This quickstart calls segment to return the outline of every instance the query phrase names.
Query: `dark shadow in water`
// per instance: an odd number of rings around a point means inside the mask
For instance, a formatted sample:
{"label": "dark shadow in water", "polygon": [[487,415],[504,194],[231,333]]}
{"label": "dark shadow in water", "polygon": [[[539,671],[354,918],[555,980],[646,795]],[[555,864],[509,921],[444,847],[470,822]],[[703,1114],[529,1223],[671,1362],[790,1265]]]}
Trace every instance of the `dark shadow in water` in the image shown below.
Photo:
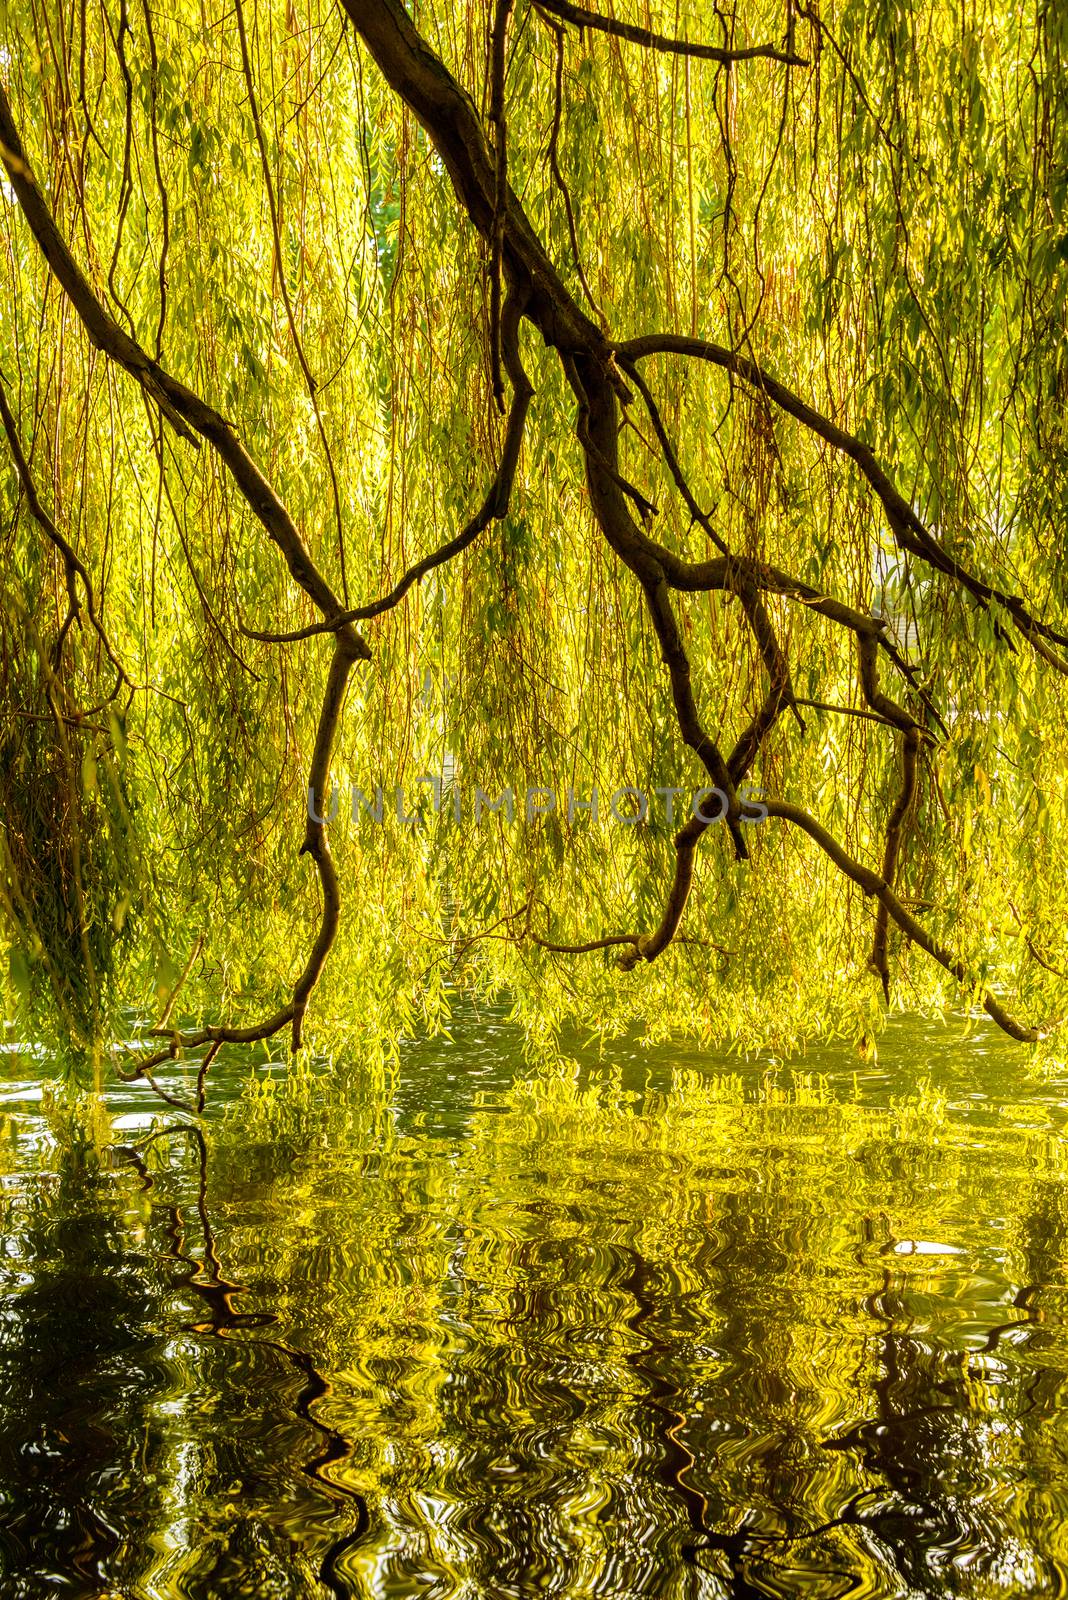
{"label": "dark shadow in water", "polygon": [[[185,1231],[179,1206],[168,1205],[171,1248],[167,1257],[191,1269],[176,1276],[173,1287],[193,1292],[207,1305],[208,1317],[186,1325],[189,1331],[202,1336],[223,1339],[239,1329],[244,1336],[242,1340],[276,1352],[300,1375],[303,1383],[293,1402],[296,1415],[323,1438],[323,1449],[301,1464],[301,1470],[332,1503],[355,1506],[356,1518],[353,1527],[329,1546],[319,1563],[318,1578],[338,1600],[351,1600],[351,1590],[337,1569],[342,1556],[357,1546],[371,1525],[365,1497],[328,1477],[327,1468],[350,1458],[351,1446],[342,1434],[322,1422],[311,1409],[315,1403],[329,1396],[332,1388],[309,1354],[279,1339],[248,1335],[247,1330],[277,1324],[277,1317],[272,1312],[241,1312],[232,1304],[235,1296],[245,1292],[245,1287],[224,1277],[209,1216],[208,1195],[208,1144],[201,1127],[183,1121],[161,1129],[151,1139],[183,1134],[191,1140],[197,1160],[196,1208],[203,1237],[203,1256],[201,1260],[184,1249]],[[155,1186],[141,1153],[126,1147],[123,1153],[139,1174],[146,1192]]]}

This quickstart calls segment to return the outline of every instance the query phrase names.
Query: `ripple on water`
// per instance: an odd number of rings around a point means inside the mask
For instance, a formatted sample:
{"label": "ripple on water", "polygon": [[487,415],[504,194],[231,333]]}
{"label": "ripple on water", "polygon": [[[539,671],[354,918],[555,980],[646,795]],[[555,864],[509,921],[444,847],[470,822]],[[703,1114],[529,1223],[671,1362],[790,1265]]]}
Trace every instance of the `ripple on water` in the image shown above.
{"label": "ripple on water", "polygon": [[[571,1079],[526,1068],[513,1032],[497,1021],[407,1056],[390,1099],[324,1074],[317,1099],[277,1127],[208,1114],[203,1155],[190,1132],[146,1140],[171,1115],[142,1084],[114,1090],[108,1161],[52,1126],[49,1098],[16,1051],[1,1093],[8,1142],[0,1144],[5,1251],[0,1260],[0,1592],[17,1600],[64,1592],[139,1600],[396,1596],[801,1597],[1059,1594],[1068,1579],[1068,1286],[1068,1158],[1059,1090],[1022,1084],[1017,1056],[979,1034],[963,1044],[943,1030],[893,1030],[874,1067],[822,1050],[799,1070],[652,1052],[582,1059]],[[237,1101],[248,1067],[219,1060],[215,1106]]]}

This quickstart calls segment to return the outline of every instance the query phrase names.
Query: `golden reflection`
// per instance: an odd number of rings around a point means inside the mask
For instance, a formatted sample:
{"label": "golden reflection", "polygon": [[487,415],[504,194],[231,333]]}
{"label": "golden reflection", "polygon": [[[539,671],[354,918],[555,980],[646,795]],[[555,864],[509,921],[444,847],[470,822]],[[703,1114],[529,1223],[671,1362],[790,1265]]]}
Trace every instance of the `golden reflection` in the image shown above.
{"label": "golden reflection", "polygon": [[[13,1405],[4,1430],[4,1558],[27,1596],[32,1575],[58,1570],[122,1596],[479,1596],[1059,1594],[1065,1573],[1064,1315],[1068,1157],[1056,1084],[1015,1082],[1011,1106],[993,1092],[1005,1069],[995,1050],[940,1042],[924,1087],[899,1091],[930,1044],[930,1030],[900,1031],[901,1070],[832,1056],[798,1070],[626,1054],[540,1072],[523,1066],[507,1027],[463,1077],[464,1043],[414,1051],[395,1082],[363,1086],[324,1071],[241,1084],[229,1067],[229,1110],[199,1126],[158,1111],[142,1086],[80,1118],[62,1101],[16,1108],[9,1142],[4,1353]],[[41,1132],[63,1116],[62,1138],[49,1145]]]}

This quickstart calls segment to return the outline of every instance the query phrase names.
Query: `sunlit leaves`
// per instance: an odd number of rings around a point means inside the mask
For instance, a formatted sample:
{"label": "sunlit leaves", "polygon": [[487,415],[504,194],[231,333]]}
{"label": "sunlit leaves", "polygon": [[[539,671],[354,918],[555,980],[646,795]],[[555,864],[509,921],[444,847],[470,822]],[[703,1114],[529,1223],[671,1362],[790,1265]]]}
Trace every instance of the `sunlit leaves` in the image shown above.
{"label": "sunlit leaves", "polygon": [[[570,290],[616,336],[670,327],[741,345],[875,450],[950,552],[1055,618],[1064,610],[1066,195],[1061,23],[1002,8],[840,0],[793,24],[810,69],[754,60],[725,70],[568,32],[557,121],[555,35],[526,7],[512,39],[506,97],[511,180]],[[487,377],[487,258],[424,131],[384,85],[329,1],[246,0],[251,61],[277,239],[231,11],[132,5],[121,43],[132,90],[129,120],[119,42],[104,16],[44,0],[6,7],[4,72],[58,218],[85,268],[171,370],[219,406],[271,479],[332,582],[360,604],[457,531],[486,492],[503,439]],[[94,925],[127,937],[126,990],[153,1003],[160,957],[205,932],[209,952],[185,992],[189,1009],[283,993],[301,963],[315,904],[309,863],[295,859],[326,646],[319,639],[283,652],[240,631],[303,627],[313,616],[209,452],[190,452],[88,348],[6,207],[2,368],[18,375],[19,414],[50,502],[91,565],[137,694],[77,755],[80,801],[103,808],[128,860],[105,861]],[[872,908],[819,862],[809,844],[770,826],[755,837],[752,868],[737,867],[719,833],[704,843],[684,943],[651,968],[621,975],[610,952],[565,960],[511,935],[530,900],[533,932],[574,942],[656,923],[673,854],[669,831],[555,814],[535,825],[469,827],[445,809],[422,825],[336,823],[346,922],[318,1011],[322,1028],[386,1053],[401,1032],[442,1024],[456,982],[507,987],[540,1037],[570,1013],[611,1030],[640,1017],[746,1043],[819,1031],[871,1031],[880,1002],[866,967]],[[722,539],[849,604],[893,618],[917,669],[917,687],[891,685],[915,709],[921,686],[946,726],[937,756],[925,756],[902,889],[942,939],[1046,1016],[1055,982],[1016,934],[1003,959],[987,950],[1012,905],[1046,950],[1065,879],[1061,682],[1000,614],[902,554],[858,471],[823,443],[722,374],[657,359],[647,372],[689,484]],[[535,397],[510,515],[369,629],[375,660],[352,681],[336,765],[339,781],[387,791],[452,765],[467,789],[696,787],[703,775],[670,716],[661,653],[634,585],[595,531],[587,500],[573,399],[556,356],[522,335]],[[878,862],[897,771],[894,736],[862,717],[852,638],[786,600],[774,610],[798,694],[818,704],[777,725],[755,774],[770,790],[814,809],[862,860]],[[679,613],[705,720],[729,745],[763,695],[765,671],[734,600],[686,596]],[[709,553],[632,398],[620,442],[622,471],[655,503],[654,536],[694,560]],[[2,601],[11,653],[45,591],[42,640],[55,638],[63,592],[11,497]],[[418,25],[479,106],[485,101],[484,4],[421,6]],[[901,1002],[934,1005],[957,996],[909,950],[897,950]],[[782,7],[760,3],[736,23],[741,44],[780,37]],[[80,653],[71,687],[86,708],[107,694],[100,663]],[[17,709],[41,716],[42,651],[27,651]],[[652,5],[654,23],[701,34],[709,17]],[[338,537],[324,436],[336,474],[344,537]],[[22,783],[29,746],[15,741],[12,778]],[[546,156],[554,128],[566,199]]]}

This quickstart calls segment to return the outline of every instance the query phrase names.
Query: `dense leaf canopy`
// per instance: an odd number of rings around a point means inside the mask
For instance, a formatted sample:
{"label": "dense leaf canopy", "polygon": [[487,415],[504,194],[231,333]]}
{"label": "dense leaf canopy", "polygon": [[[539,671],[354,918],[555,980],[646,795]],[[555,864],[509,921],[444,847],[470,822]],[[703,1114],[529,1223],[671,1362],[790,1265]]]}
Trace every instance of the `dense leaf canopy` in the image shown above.
{"label": "dense leaf canopy", "polygon": [[[1068,971],[1065,690],[1068,594],[1061,550],[1068,502],[1068,13],[1053,3],[759,0],[746,8],[615,0],[592,15],[559,0],[344,0],[4,1],[0,72],[3,468],[0,478],[0,780],[11,1003],[91,1047],[126,1004],[182,1029],[161,1052],[301,1029],[306,1005],[314,1038],[381,1051],[403,1030],[440,1022],[457,983],[507,989],[542,1038],[568,1013],[595,1027],[685,1028],[743,1045],[836,1031],[870,1036],[886,1006],[983,1006],[1019,1038],[1056,1034]],[[721,790],[723,822],[690,815],[694,792]],[[512,787],[516,816],[474,805]]]}

